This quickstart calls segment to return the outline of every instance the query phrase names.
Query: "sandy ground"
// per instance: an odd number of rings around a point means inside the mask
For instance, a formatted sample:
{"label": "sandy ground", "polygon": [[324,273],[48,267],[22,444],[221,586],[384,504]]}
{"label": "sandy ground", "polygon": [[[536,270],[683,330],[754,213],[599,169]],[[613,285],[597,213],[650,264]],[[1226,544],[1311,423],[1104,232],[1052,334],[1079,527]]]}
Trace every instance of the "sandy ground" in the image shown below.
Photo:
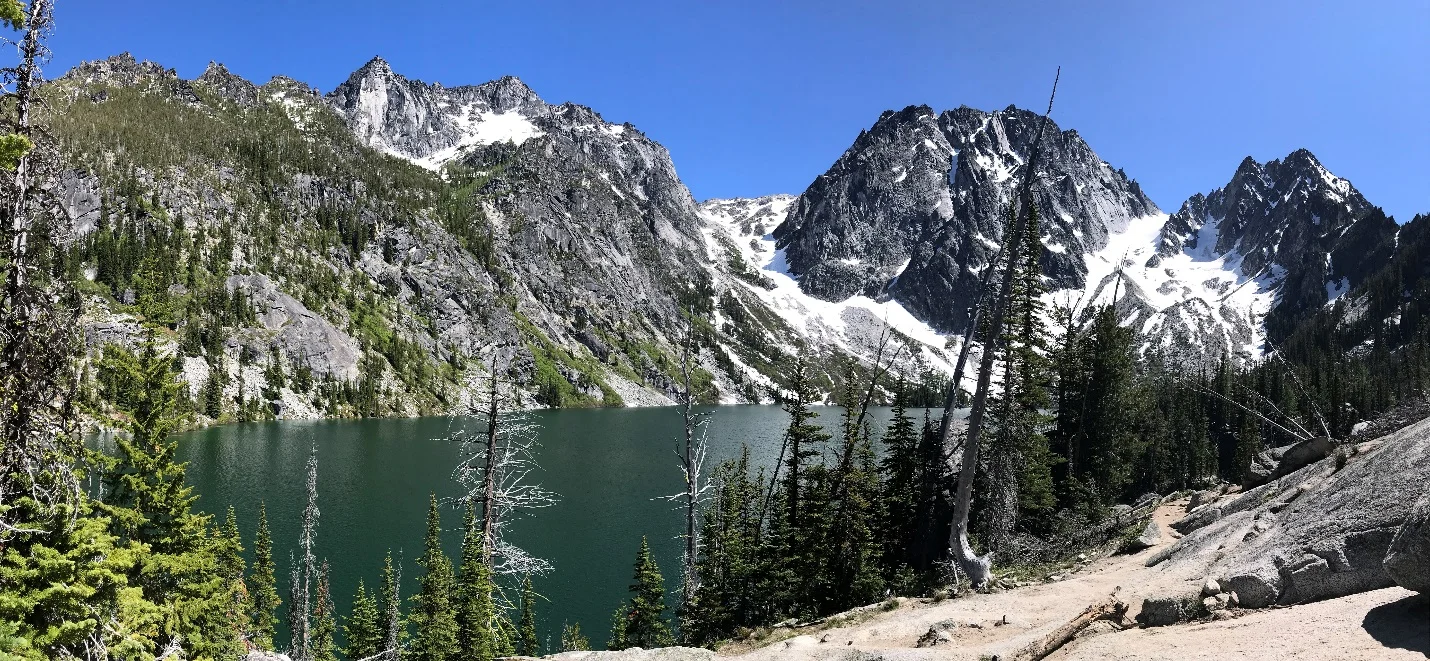
{"label": "sandy ground", "polygon": [[[894,611],[881,612],[860,623],[846,627],[814,630],[757,649],[731,648],[720,655],[757,661],[767,659],[977,659],[1014,652],[1078,615],[1087,606],[1114,594],[1132,606],[1128,617],[1135,617],[1145,596],[1167,593],[1170,579],[1144,566],[1146,558],[1174,540],[1168,524],[1183,516],[1182,503],[1168,503],[1153,515],[1163,530],[1163,544],[1136,554],[1107,557],[1081,566],[1060,580],[998,593],[974,595],[935,603],[909,602]],[[1246,613],[1234,619],[1156,628],[1113,631],[1075,640],[1050,658],[1057,659],[1373,659],[1421,659],[1430,657],[1430,601],[1397,587],[1308,605]],[[915,648],[918,639],[936,623],[949,620],[959,624],[947,629],[950,640],[931,648]]]}

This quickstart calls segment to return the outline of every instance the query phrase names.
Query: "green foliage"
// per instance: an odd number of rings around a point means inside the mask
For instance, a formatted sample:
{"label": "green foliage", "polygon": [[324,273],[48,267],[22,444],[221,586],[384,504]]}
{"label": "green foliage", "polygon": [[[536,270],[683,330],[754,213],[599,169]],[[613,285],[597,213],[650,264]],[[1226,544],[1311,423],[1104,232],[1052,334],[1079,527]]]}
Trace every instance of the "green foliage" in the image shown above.
{"label": "green foliage", "polygon": [[413,597],[414,606],[412,620],[416,631],[410,657],[413,661],[446,661],[457,657],[459,632],[456,609],[452,607],[455,582],[451,564],[441,548],[441,526],[437,499],[434,493],[430,500],[424,555],[418,560],[425,573],[419,578],[420,592]]}
{"label": "green foliage", "polygon": [[267,650],[274,650],[274,631],[278,621],[277,610],[281,602],[276,585],[276,568],[265,503],[260,501],[257,527],[254,543],[254,560],[250,583],[250,639],[255,646]]}
{"label": "green foliage", "polygon": [[21,535],[0,552],[0,631],[0,654],[9,659],[42,660],[58,658],[63,649],[81,649],[93,637],[107,645],[114,659],[132,659],[150,655],[158,648],[163,620],[158,606],[144,598],[142,589],[129,584],[129,578],[145,553],[142,545],[122,540],[109,531],[109,519],[92,511],[87,505],[76,512],[63,507],[49,511],[28,497],[10,505],[20,511],[19,522],[35,532]]}
{"label": "green foliage", "polygon": [[535,620],[535,603],[537,596],[533,588],[530,575],[526,575],[523,581],[521,593],[521,613],[517,628],[516,654],[524,656],[538,656],[540,653]]}
{"label": "green foliage", "polygon": [[[382,631],[377,601],[375,597],[367,592],[364,583],[360,580],[352,602],[352,609],[343,626],[346,647],[344,653],[347,659],[354,661],[374,656],[383,649]],[[480,659],[477,655],[473,654],[471,658]]]}
{"label": "green foliage", "polygon": [[572,624],[563,624],[560,644],[561,646],[560,652],[579,651],[586,651],[591,649],[589,640],[581,631],[579,622]]}
{"label": "green foliage", "polygon": [[[22,158],[30,152],[34,146],[30,139],[23,135],[17,134],[2,134],[0,138],[0,168],[13,172],[18,166]],[[8,8],[0,1],[0,19],[8,22],[9,18],[2,13]],[[4,2],[13,2],[16,0],[4,0]]]}
{"label": "green foliage", "polygon": [[458,647],[473,661],[486,661],[495,657],[498,651],[508,648],[501,615],[498,611],[493,596],[495,589],[490,568],[483,556],[481,538],[473,503],[468,501],[464,513],[464,533],[455,608],[458,628]]}
{"label": "green foliage", "polygon": [[336,661],[336,648],[334,640],[336,629],[335,609],[330,590],[328,565],[325,560],[319,573],[313,616],[312,645],[312,661]]}
{"label": "green foliage", "polygon": [[663,577],[650,552],[646,539],[642,538],[641,545],[636,556],[633,583],[630,587],[632,599],[614,612],[611,638],[606,648],[612,650],[620,650],[634,647],[647,648],[668,646],[674,643],[670,628],[665,618],[665,594]]}

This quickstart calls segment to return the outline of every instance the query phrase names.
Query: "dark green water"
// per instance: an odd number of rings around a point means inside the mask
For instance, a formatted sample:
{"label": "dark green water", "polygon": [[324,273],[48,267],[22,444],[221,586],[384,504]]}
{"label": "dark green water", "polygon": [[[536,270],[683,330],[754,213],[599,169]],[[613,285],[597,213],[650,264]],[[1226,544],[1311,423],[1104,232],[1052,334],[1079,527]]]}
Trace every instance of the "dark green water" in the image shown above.
{"label": "dark green water", "polygon": [[[246,546],[251,546],[259,502],[266,501],[279,566],[280,592],[286,599],[289,550],[295,549],[304,494],[304,467],[311,443],[318,447],[320,523],[317,534],[317,555],[328,560],[340,614],[346,614],[359,577],[372,589],[378,582],[383,556],[390,549],[404,557],[403,593],[415,591],[429,492],[448,499],[459,492],[450,474],[460,452],[457,444],[444,439],[464,421],[447,418],[259,423],[210,428],[181,436],[178,456],[188,463],[188,479],[196,488],[201,509],[221,516],[230,504],[236,509]],[[627,595],[634,555],[642,536],[647,536],[672,592],[677,589],[682,515],[660,497],[683,489],[674,449],[682,427],[677,409],[546,410],[535,414],[542,426],[539,482],[561,496],[559,502],[511,525],[510,540],[554,565],[552,573],[534,580],[536,590],[549,600],[538,607],[539,635],[557,641],[562,622],[579,622],[596,647],[605,644],[611,613]],[[773,405],[714,408],[710,429],[711,469],[718,460],[735,457],[746,443],[757,466],[774,463],[787,417]],[[458,557],[461,512],[443,509],[444,542],[450,557]],[[882,408],[872,415],[877,438],[890,414]],[[837,425],[841,409],[821,409],[821,422]]]}

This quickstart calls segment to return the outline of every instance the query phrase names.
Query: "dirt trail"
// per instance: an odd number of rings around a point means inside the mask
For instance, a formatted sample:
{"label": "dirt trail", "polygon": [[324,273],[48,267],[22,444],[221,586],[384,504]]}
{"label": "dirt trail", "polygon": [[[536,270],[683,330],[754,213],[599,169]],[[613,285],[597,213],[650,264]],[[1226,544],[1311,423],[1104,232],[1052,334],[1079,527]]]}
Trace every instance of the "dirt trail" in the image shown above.
{"label": "dirt trail", "polygon": [[[1136,616],[1145,597],[1169,592],[1178,582],[1143,566],[1148,557],[1175,540],[1169,524],[1183,516],[1185,501],[1162,506],[1153,514],[1162,532],[1162,544],[1135,554],[1108,557],[1088,563],[1061,580],[993,594],[979,594],[933,603],[906,602],[903,606],[850,626],[815,630],[756,649],[723,650],[721,655],[756,661],[767,659],[976,659],[1009,654],[1038,639],[1079,614],[1085,607],[1114,593],[1130,605],[1129,618]],[[1157,628],[1114,631],[1074,640],[1050,659],[1188,659],[1192,658],[1423,659],[1430,653],[1430,631],[1416,633],[1416,620],[1430,621],[1425,601],[1404,590],[1389,589],[1297,607],[1252,613],[1234,619]],[[943,627],[948,639],[930,648],[916,648],[917,642],[934,624],[947,621],[957,624]]]}

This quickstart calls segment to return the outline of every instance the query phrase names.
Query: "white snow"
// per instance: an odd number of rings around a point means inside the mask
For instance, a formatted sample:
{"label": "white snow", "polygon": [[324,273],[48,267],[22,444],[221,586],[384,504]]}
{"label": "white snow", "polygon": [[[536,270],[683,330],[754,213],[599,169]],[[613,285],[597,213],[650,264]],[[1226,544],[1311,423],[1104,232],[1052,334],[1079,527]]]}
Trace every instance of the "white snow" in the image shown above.
{"label": "white snow", "polygon": [[[1119,299],[1133,293],[1151,309],[1146,318],[1135,312],[1123,321],[1124,325],[1140,324],[1144,331],[1182,327],[1193,329],[1221,326],[1227,333],[1227,350],[1259,356],[1265,341],[1262,319],[1275,303],[1285,270],[1275,263],[1257,274],[1243,272],[1244,259],[1235,247],[1222,254],[1217,251],[1219,219],[1206,218],[1195,234],[1195,246],[1161,258],[1155,267],[1147,267],[1148,260],[1156,254],[1160,233],[1169,216],[1161,213],[1131,220],[1125,228],[1110,229],[1107,246],[1083,257],[1088,273],[1084,290],[1053,291],[1044,298],[1050,305],[1075,301],[1081,308],[1112,303],[1115,291]],[[1223,347],[1201,347],[1205,351],[1220,353]],[[1247,341],[1236,346],[1232,339],[1240,335]]]}
{"label": "white snow", "polygon": [[[785,322],[812,342],[835,345],[852,354],[868,357],[870,344],[875,343],[884,324],[929,347],[921,350],[922,358],[935,367],[951,373],[952,368],[942,351],[946,345],[946,338],[894,301],[877,301],[861,295],[837,302],[819,300],[804,293],[789,269],[783,249],[776,249],[773,235],[756,236],[743,232],[738,218],[714,209],[711,203],[702,206],[702,212],[708,221],[705,229],[707,249],[712,264],[723,263],[727,242],[738,249],[743,260],[775,284],[771,290],[735,281],[756,296]],[[795,197],[779,196],[767,203],[772,220],[763,221],[766,230],[771,230],[784,218]],[[895,280],[908,266],[907,261],[896,270]],[[858,260],[843,260],[848,264]]]}
{"label": "white snow", "polygon": [[1344,277],[1337,281],[1329,281],[1326,283],[1327,299],[1327,304],[1333,303],[1336,300],[1350,289],[1350,282],[1348,277]]}
{"label": "white snow", "polygon": [[455,118],[461,137],[457,144],[421,158],[415,158],[399,155],[408,158],[418,165],[431,170],[439,170],[441,166],[457,157],[465,150],[475,146],[504,142],[509,142],[519,145],[532,138],[544,135],[527,117],[516,111],[497,113],[468,107]]}

